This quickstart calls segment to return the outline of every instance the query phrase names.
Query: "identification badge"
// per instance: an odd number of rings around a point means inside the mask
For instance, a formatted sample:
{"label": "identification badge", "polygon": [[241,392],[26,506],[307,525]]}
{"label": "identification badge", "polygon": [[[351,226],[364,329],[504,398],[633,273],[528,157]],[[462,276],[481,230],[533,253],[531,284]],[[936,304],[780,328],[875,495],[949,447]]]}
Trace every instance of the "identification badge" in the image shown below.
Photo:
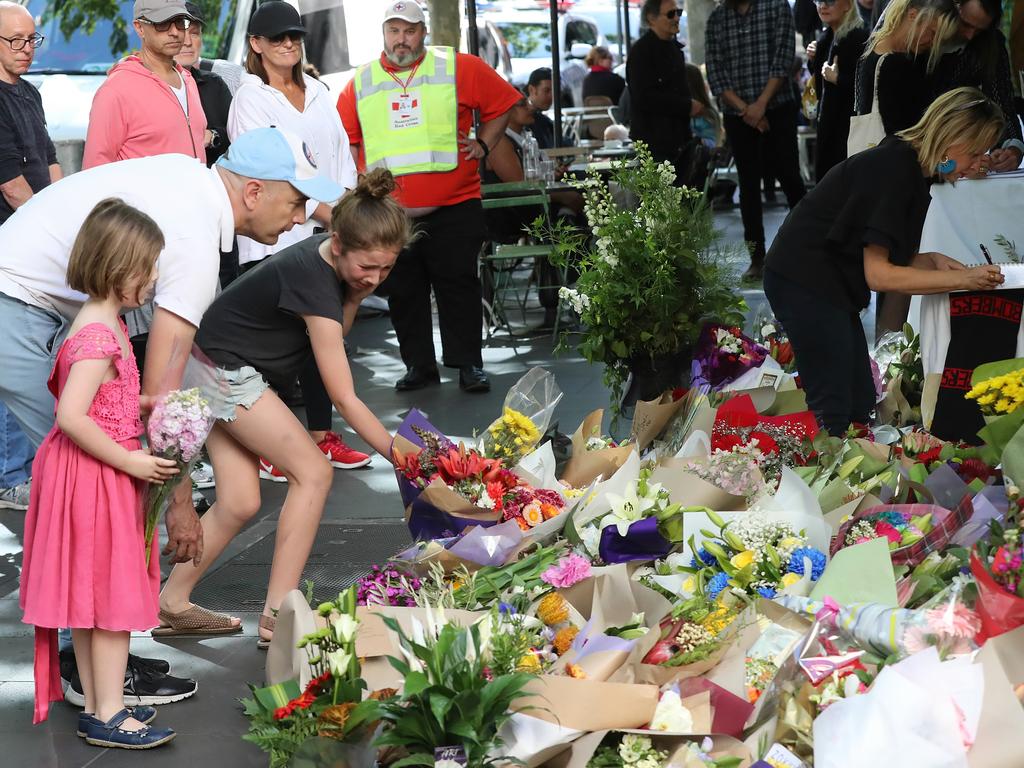
{"label": "identification badge", "polygon": [[390,104],[391,128],[396,129],[419,127],[422,123],[421,100],[417,90],[407,93],[398,93],[391,97]]}

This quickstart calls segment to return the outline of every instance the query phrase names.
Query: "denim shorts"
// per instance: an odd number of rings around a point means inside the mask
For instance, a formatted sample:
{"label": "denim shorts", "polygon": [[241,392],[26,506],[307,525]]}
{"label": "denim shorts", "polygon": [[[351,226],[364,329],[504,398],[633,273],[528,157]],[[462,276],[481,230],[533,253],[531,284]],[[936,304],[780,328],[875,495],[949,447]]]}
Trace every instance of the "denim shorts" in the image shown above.
{"label": "denim shorts", "polygon": [[231,370],[220,368],[216,369],[216,373],[221,390],[222,402],[216,405],[214,414],[218,420],[226,422],[234,421],[237,417],[237,407],[240,406],[248,410],[254,405],[269,387],[267,382],[261,373],[251,366],[244,366],[237,370]]}

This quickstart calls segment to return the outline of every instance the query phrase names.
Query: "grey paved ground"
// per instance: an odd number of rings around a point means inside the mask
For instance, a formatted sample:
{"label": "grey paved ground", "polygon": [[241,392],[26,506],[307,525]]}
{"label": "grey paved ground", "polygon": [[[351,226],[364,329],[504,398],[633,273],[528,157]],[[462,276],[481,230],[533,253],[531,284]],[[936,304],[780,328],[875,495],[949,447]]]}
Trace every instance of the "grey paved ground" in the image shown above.
{"label": "grey paved ground", "polygon": [[[168,658],[175,674],[198,679],[201,688],[191,700],[161,708],[158,722],[174,727],[180,735],[172,745],[144,754],[90,747],[73,734],[77,710],[65,704],[54,704],[48,723],[32,727],[32,645],[30,631],[21,622],[17,599],[24,515],[0,509],[0,744],[3,750],[0,766],[36,768],[143,765],[157,767],[229,768],[267,765],[260,752],[239,739],[247,727],[236,700],[247,693],[246,681],[261,682],[265,655],[256,649],[256,619],[262,585],[247,584],[245,562],[259,562],[258,543],[272,533],[285,487],[265,482],[262,511],[211,570],[204,582],[219,578],[217,593],[233,612],[244,617],[244,632],[227,638],[157,642],[146,634],[132,639],[133,653]],[[449,435],[466,435],[486,425],[499,410],[505,391],[528,369],[538,364],[552,370],[565,394],[556,414],[563,431],[571,432],[591,409],[608,405],[599,370],[572,355],[554,357],[549,336],[518,342],[515,352],[500,335],[485,349],[484,358],[494,386],[490,395],[463,395],[457,387],[457,372],[442,372],[443,385],[414,393],[395,393],[393,383],[404,371],[389,320],[378,318],[361,321],[353,331],[351,362],[360,395],[389,429],[397,426],[410,407],[418,407]],[[402,538],[393,525],[403,515],[393,473],[379,458],[363,470],[336,472],[334,487],[325,512],[322,536],[308,570],[313,575],[352,573],[359,565],[381,559],[398,550]],[[738,210],[717,215],[728,241],[739,242],[742,237]],[[767,208],[764,221],[771,237],[783,219],[785,208]],[[760,291],[744,291],[753,311],[764,298]],[[347,441],[359,447],[360,441],[349,430],[341,428]],[[232,595],[242,601],[230,605]]]}

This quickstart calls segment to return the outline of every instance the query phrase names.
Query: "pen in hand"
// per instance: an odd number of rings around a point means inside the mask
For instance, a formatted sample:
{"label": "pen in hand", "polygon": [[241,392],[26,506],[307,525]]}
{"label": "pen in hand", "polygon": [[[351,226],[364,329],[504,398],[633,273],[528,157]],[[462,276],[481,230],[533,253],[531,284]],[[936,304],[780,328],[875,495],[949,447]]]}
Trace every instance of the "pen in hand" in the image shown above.
{"label": "pen in hand", "polygon": [[980,249],[984,257],[989,265],[994,265],[993,261],[988,250],[984,244],[980,244]]}

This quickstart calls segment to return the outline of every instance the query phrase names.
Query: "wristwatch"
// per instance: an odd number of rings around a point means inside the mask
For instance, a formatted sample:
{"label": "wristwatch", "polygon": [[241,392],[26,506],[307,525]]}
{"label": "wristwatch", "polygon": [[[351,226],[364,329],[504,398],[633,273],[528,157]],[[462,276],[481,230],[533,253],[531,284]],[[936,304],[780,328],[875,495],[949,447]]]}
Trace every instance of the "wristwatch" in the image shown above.
{"label": "wristwatch", "polygon": [[221,135],[217,130],[213,129],[209,129],[212,137],[209,147],[214,148],[219,148],[222,142]]}

